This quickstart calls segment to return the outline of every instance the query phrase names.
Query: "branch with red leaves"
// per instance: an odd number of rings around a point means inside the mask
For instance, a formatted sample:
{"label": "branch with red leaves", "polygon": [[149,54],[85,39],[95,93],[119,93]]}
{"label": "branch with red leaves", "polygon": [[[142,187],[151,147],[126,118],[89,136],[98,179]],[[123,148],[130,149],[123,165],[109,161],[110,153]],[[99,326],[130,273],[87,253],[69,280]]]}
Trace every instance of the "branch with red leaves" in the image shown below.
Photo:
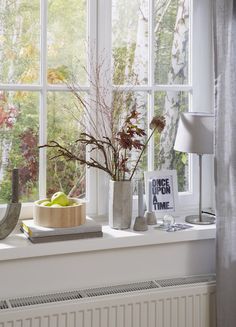
{"label": "branch with red leaves", "polygon": [[[78,145],[78,147],[82,146],[89,147],[89,152],[91,153],[95,150],[101,154],[102,158],[98,160],[91,156],[88,160],[76,154],[64,146],[55,141],[52,141],[44,145],[38,147],[41,148],[52,148],[56,150],[57,154],[50,158],[53,159],[62,157],[68,160],[77,161],[90,167],[99,169],[105,171],[114,180],[120,180],[120,172],[123,172],[123,180],[126,172],[129,172],[127,165],[128,158],[126,155],[126,149],[131,150],[134,148],[141,150],[140,154],[130,176],[129,180],[131,180],[137,168],[143,154],[152,136],[155,131],[162,132],[165,126],[165,119],[162,117],[155,117],[151,122],[150,126],[153,130],[147,141],[143,144],[138,140],[135,139],[136,136],[141,136],[145,135],[144,130],[139,128],[138,126],[131,123],[130,117],[135,114],[137,118],[137,113],[131,112],[130,116],[126,120],[122,129],[117,135],[115,144],[113,144],[110,138],[106,136],[101,139],[97,139],[93,136],[87,133],[81,133],[80,138],[75,141]],[[112,157],[112,163],[109,162],[109,157]]]}
{"label": "branch with red leaves", "polygon": [[[49,143],[41,146],[39,146],[39,148],[43,148],[45,147],[50,148],[54,148],[57,152],[58,153],[50,158],[51,159],[55,159],[61,157],[62,157],[69,161],[77,161],[90,167],[96,168],[104,171],[109,174],[113,179],[114,177],[112,171],[111,172],[105,161],[105,165],[102,164],[95,159],[93,158],[89,158],[91,159],[87,160],[82,157],[80,157],[73,153],[65,147],[55,141],[50,141]],[[96,139],[95,143],[91,141],[91,139],[84,138],[86,139],[80,138],[82,139],[77,140],[86,145],[90,145],[92,144],[96,146],[100,143]],[[100,151],[102,147],[101,145],[100,145],[99,146]]]}
{"label": "branch with red leaves", "polygon": [[[94,99],[91,94],[89,98],[85,96],[79,86],[73,83],[68,85],[69,89],[74,97],[75,101],[75,106],[78,111],[78,115],[74,114],[70,108],[67,108],[78,123],[86,133],[81,133],[73,146],[62,144],[54,140],[39,147],[41,148],[45,147],[54,149],[57,153],[50,159],[55,159],[59,157],[63,157],[67,160],[73,160],[85,165],[105,171],[114,181],[125,180],[131,180],[138,168],[138,165],[151,137],[157,129],[160,133],[165,125],[165,121],[163,117],[155,117],[152,122],[155,126],[151,126],[153,131],[146,142],[142,142],[147,133],[141,126],[142,117],[139,111],[137,100],[134,96],[132,90],[128,91],[116,90],[110,102],[108,95],[110,91],[110,81],[108,78],[108,90],[104,85],[104,75],[101,75],[103,71],[100,66],[96,66],[93,74],[95,78],[93,80],[88,73],[88,78],[92,87],[96,90]],[[132,150],[141,151],[132,170],[130,162],[131,158]],[[87,148],[90,157],[88,160],[82,151]]]}

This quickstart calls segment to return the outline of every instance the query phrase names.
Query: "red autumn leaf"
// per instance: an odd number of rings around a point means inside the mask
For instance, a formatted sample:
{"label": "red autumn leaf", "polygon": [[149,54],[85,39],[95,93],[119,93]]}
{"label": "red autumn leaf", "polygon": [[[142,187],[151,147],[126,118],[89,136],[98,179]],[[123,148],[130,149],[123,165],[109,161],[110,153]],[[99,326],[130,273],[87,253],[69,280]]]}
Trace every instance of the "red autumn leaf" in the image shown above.
{"label": "red autumn leaf", "polygon": [[154,116],[150,124],[150,129],[157,129],[158,132],[161,133],[165,127],[166,121],[165,122],[165,117],[163,116]]}
{"label": "red autumn leaf", "polygon": [[20,171],[20,180],[22,185],[27,185],[25,184],[29,181],[36,181],[38,177],[38,165],[37,146],[38,138],[34,131],[31,129],[29,129],[20,135],[21,141],[21,146],[22,154],[25,159],[25,165]]}
{"label": "red autumn leaf", "polygon": [[130,149],[131,151],[132,145],[132,137],[128,134],[123,131],[122,131],[118,133],[118,137],[117,139],[121,147],[121,148],[126,149]]}
{"label": "red autumn leaf", "polygon": [[137,136],[141,136],[139,137],[143,136],[146,136],[146,133],[143,129],[136,127],[135,133],[136,131]]}
{"label": "red autumn leaf", "polygon": [[126,157],[125,159],[122,155],[121,158],[121,159],[119,163],[119,169],[124,172],[129,172],[129,168],[128,170],[127,165],[128,158]]}
{"label": "red autumn leaf", "polygon": [[0,126],[1,126],[5,123],[7,116],[6,112],[4,111],[3,107],[0,107]]}
{"label": "red autumn leaf", "polygon": [[129,120],[133,119],[137,120],[140,114],[136,109],[133,109],[127,119],[127,120],[131,121]]}
{"label": "red autumn leaf", "polygon": [[143,143],[142,143],[138,140],[134,140],[133,143],[133,147],[137,149],[142,149],[143,145],[144,147]]}

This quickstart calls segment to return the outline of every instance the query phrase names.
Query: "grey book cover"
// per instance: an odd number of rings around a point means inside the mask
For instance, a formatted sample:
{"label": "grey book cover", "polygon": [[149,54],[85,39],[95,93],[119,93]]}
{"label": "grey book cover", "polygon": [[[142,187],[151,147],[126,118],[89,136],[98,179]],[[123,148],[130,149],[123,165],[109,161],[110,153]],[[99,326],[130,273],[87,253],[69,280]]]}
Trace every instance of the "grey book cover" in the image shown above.
{"label": "grey book cover", "polygon": [[74,227],[64,228],[52,228],[39,226],[35,224],[33,219],[23,220],[22,220],[21,224],[21,228],[26,232],[27,232],[30,237],[37,237],[50,236],[63,235],[76,234],[80,234],[92,232],[101,232],[102,230],[102,226],[94,221],[93,219],[87,217],[86,219],[86,223],[82,225]]}
{"label": "grey book cover", "polygon": [[87,239],[88,238],[102,237],[103,236],[103,232],[101,231],[94,232],[90,232],[75,234],[54,235],[50,236],[34,237],[30,237],[28,233],[21,227],[20,229],[27,237],[32,243],[36,243],[55,242],[69,240]]}

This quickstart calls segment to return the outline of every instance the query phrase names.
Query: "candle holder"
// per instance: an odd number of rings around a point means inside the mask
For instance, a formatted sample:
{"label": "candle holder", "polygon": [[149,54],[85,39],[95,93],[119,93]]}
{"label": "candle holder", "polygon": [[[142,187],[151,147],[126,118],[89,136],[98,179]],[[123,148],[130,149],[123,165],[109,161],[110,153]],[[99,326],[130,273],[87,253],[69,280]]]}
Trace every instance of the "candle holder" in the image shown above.
{"label": "candle holder", "polygon": [[147,207],[147,209],[145,213],[145,217],[148,225],[156,225],[157,223],[157,222],[156,218],[155,213],[152,209],[152,179],[149,179],[148,182],[148,187],[146,199]]}
{"label": "candle holder", "polygon": [[136,231],[144,231],[148,230],[147,220],[145,216],[144,218],[143,200],[143,182],[144,181],[140,180],[138,182],[138,216],[136,217],[133,229]]}
{"label": "candle holder", "polygon": [[137,216],[135,220],[135,221],[134,225],[133,230],[138,231],[146,231],[148,230],[148,226],[146,217],[142,216]]}
{"label": "candle holder", "polygon": [[156,217],[154,212],[152,210],[151,212],[147,211],[146,211],[144,216],[147,220],[147,224],[150,225],[156,225],[157,223]]}

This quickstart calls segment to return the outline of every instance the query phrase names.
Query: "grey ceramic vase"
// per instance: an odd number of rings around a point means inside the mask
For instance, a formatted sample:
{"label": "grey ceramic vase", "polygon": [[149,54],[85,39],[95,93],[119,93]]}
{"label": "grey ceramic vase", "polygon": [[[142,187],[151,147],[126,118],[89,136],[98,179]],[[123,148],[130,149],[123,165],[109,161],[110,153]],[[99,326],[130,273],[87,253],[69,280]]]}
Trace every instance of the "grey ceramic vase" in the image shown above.
{"label": "grey ceramic vase", "polygon": [[130,228],[132,219],[132,202],[133,192],[132,181],[110,181],[109,188],[109,224],[111,228],[118,229],[126,229]]}

